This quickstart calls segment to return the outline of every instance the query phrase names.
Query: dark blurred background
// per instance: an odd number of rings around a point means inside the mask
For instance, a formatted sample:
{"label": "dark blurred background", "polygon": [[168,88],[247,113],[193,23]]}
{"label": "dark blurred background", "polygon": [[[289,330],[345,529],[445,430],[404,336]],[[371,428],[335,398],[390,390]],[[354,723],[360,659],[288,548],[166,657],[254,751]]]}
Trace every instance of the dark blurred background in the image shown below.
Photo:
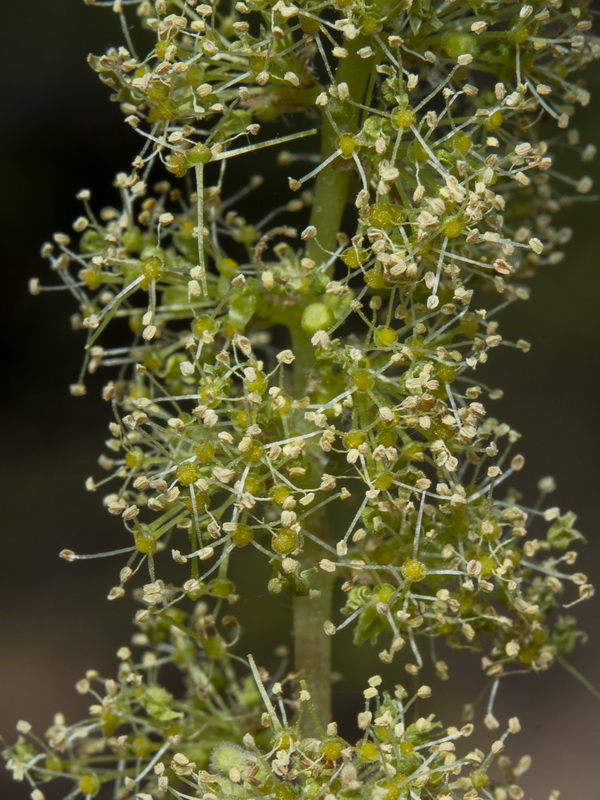
{"label": "dark blurred background", "polygon": [[[78,378],[82,340],[68,328],[73,306],[66,293],[31,298],[26,290],[29,277],[38,276],[51,283],[38,248],[56,230],[67,230],[80,211],[74,195],[81,188],[91,188],[97,205],[112,202],[111,178],[116,171],[126,170],[139,142],[84,61],[88,52],[101,53],[109,45],[122,43],[117,17],[109,11],[86,8],[80,0],[33,0],[3,6],[3,123],[0,127],[2,263],[3,278],[0,346],[3,359],[0,479],[0,733],[12,742],[17,719],[28,719],[40,733],[48,727],[56,710],[63,710],[71,722],[84,715],[88,702],[74,692],[74,683],[92,666],[110,677],[116,664],[116,649],[129,641],[132,607],[127,600],[109,604],[105,599],[121,564],[110,559],[69,565],[56,556],[63,546],[87,553],[122,546],[120,525],[102,510],[99,496],[84,492],[84,478],[99,471],[95,461],[103,447],[110,410],[98,399],[99,382],[84,399],[72,399],[66,387]],[[583,201],[565,212],[559,221],[576,229],[564,263],[543,270],[534,284],[532,300],[508,310],[501,325],[508,338],[527,338],[534,346],[528,356],[507,347],[494,354],[494,384],[506,392],[489,410],[524,434],[521,449],[528,461],[520,486],[531,501],[538,478],[552,473],[560,488],[550,501],[579,513],[579,526],[589,539],[579,566],[596,583],[600,583],[598,517],[600,430],[598,411],[600,316],[600,205]],[[533,771],[523,780],[527,796],[545,800],[551,788],[559,787],[565,800],[597,795],[598,701],[559,666],[547,675],[511,679],[502,687],[496,716],[503,720],[517,712],[525,728],[513,750],[534,755]],[[594,683],[600,686],[600,638],[597,634],[598,599],[578,607],[582,626],[590,633],[590,642],[579,647],[570,660]],[[454,681],[437,686],[438,696],[445,692],[449,714],[474,695],[470,683],[481,679],[468,661],[453,661]],[[600,142],[600,65],[589,69],[587,80],[598,97],[578,118],[583,142]],[[358,655],[347,649],[337,664],[345,676],[338,699],[340,711],[352,694],[354,672],[362,681],[370,651]],[[29,797],[26,785],[13,784],[0,766],[0,798],[19,800]],[[592,174],[600,188],[600,161],[588,166],[564,153],[560,169]],[[272,630],[259,631],[265,653]],[[254,648],[254,634],[245,634],[245,647]],[[270,619],[267,604],[254,619]],[[286,637],[283,627],[273,644]]]}

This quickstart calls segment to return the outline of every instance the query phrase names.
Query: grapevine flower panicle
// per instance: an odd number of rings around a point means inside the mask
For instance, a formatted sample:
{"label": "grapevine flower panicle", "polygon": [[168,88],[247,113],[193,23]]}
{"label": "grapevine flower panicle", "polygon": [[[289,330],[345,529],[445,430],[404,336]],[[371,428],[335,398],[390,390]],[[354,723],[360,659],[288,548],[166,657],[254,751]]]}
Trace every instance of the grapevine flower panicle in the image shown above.
{"label": "grapevine flower panicle", "polygon": [[[476,373],[501,345],[528,352],[529,342],[503,338],[499,313],[530,296],[525,283],[539,267],[560,263],[571,232],[554,227],[553,217],[565,203],[590,198],[591,178],[558,172],[552,159],[562,146],[580,147],[571,118],[590,96],[573,74],[600,56],[586,1],[575,9],[560,0],[535,0],[531,3],[321,0],[200,3],[196,0],[85,0],[118,13],[126,45],[88,59],[143,145],[130,170],[114,178],[119,205],[94,211],[89,190],[80,193],[83,210],[70,235],[58,233],[42,252],[79,307],[72,326],[86,335],[86,356],[72,394],[84,395],[87,376],[107,367],[111,375],[102,392],[113,413],[101,479],[87,479],[91,492],[111,486],[103,505],[124,525],[124,546],[99,555],[128,557],[108,598],[118,600],[147,568],[148,581],[135,588],[138,659],[121,647],[117,680],[90,671],[77,689],[93,698],[88,721],[68,727],[60,716],[42,741],[23,723],[7,764],[42,799],[38,785],[57,775],[74,781],[72,796],[94,797],[111,784],[116,797],[150,800],[157,792],[181,798],[319,798],[500,800],[521,795],[513,782],[529,763],[497,762],[506,775],[492,780],[490,766],[520,725],[515,717],[486,750],[458,751],[473,726],[443,728],[435,715],[416,716],[416,705],[431,695],[431,688],[381,690],[381,675],[367,681],[357,743],[341,735],[330,718],[328,641],[351,626],[355,645],[373,644],[387,679],[401,667],[415,679],[431,658],[440,681],[449,678],[439,647],[478,652],[490,688],[485,724],[495,731],[494,702],[501,679],[513,673],[543,671],[570,652],[581,635],[567,610],[594,592],[585,575],[575,571],[576,516],[544,505],[552,481],[542,480],[538,505],[524,505],[509,480],[524,466],[517,432],[488,413],[486,406],[502,395],[478,382]],[[273,678],[255,660],[235,655],[241,627],[232,613],[240,594],[233,578],[251,562],[260,591],[293,598],[296,670]],[[164,689],[161,672],[175,664],[186,678],[181,698]],[[138,54],[128,27],[135,18],[153,40],[145,57]],[[251,160],[273,166],[240,184]],[[67,561],[95,557],[62,550]]]}

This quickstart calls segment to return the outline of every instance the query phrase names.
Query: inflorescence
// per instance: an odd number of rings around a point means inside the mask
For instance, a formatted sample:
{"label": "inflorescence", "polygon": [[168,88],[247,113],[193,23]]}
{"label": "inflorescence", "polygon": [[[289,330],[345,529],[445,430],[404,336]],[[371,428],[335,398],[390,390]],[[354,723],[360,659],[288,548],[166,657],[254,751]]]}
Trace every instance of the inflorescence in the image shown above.
{"label": "inflorescence", "polygon": [[[514,782],[527,765],[500,760],[506,777],[491,781],[487,769],[519,722],[514,718],[488,751],[458,752],[473,726],[443,728],[434,716],[411,717],[414,700],[430,696],[429,686],[385,692],[372,677],[359,718],[360,740],[351,744],[311,704],[311,687],[290,676],[281,684],[232,651],[240,631],[230,609],[239,596],[230,568],[239,570],[250,547],[265,558],[254,579],[259,590],[317,601],[332,583],[341,588],[318,636],[352,626],[355,644],[376,644],[380,662],[415,677],[430,658],[440,679],[449,677],[439,646],[476,651],[492,687],[486,725],[499,728],[491,707],[499,679],[516,671],[542,671],[573,648],[580,634],[566,609],[593,593],[585,575],[574,570],[575,517],[545,503],[554,482],[543,478],[537,503],[526,507],[507,480],[524,465],[515,430],[487,413],[484,403],[501,396],[474,376],[497,346],[528,350],[528,342],[504,340],[497,320],[502,309],[528,298],[526,282],[540,266],[559,263],[571,231],[553,226],[554,213],[591,190],[590,178],[563,175],[552,164],[557,149],[581,147],[570,117],[590,96],[574,73],[600,54],[600,44],[591,36],[588,3],[402,0],[199,3],[195,0],[86,2],[111,8],[121,17],[127,45],[89,60],[144,144],[130,171],[116,176],[120,205],[95,211],[87,190],[72,235],[57,234],[43,252],[80,307],[72,323],[87,336],[84,370],[71,393],[84,395],[86,374],[108,367],[114,376],[102,391],[113,412],[103,480],[88,479],[88,490],[104,490],[107,511],[123,520],[125,564],[109,598],[119,598],[140,569],[148,570],[137,618],[141,662],[122,647],[118,680],[103,680],[92,671],[78,687],[95,698],[88,721],[68,727],[59,716],[43,741],[31,736],[27,723],[10,755],[13,773],[35,786],[56,775],[75,781],[70,797],[93,797],[109,782],[118,798],[370,798],[377,800],[522,797]],[[184,697],[177,699],[160,685],[161,666],[175,663],[186,677]],[[151,43],[147,55],[139,56],[128,27],[136,14]],[[280,204],[265,201],[263,175],[248,176],[262,163]],[[297,725],[302,716],[315,718],[311,737]],[[581,150],[584,163],[595,155],[591,144]],[[64,549],[67,561],[83,557]]]}

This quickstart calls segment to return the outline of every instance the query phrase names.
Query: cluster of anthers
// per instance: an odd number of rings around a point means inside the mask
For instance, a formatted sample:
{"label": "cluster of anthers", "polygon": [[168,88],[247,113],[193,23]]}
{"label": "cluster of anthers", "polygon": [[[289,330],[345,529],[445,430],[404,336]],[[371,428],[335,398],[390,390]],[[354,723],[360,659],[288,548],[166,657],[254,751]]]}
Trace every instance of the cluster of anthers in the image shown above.
{"label": "cluster of anthers", "polygon": [[[595,54],[586,19],[557,2],[502,11],[485,5],[467,32],[457,32],[456,3],[446,3],[437,29],[409,11],[375,25],[353,13],[332,23],[310,8],[237,4],[226,18],[211,6],[187,4],[181,14],[145,19],[159,39],[145,60],[121,50],[91,61],[120,99],[129,122],[147,141],[130,174],[116,178],[124,205],[95,216],[83,191],[86,214],[76,221],[77,248],[62,234],[44,251],[82,306],[75,325],[88,331],[86,369],[120,366],[122,376],[103,390],[114,407],[106,480],[88,483],[91,490],[117,478],[120,488],[104,500],[110,513],[122,516],[133,553],[112,598],[145,560],[153,580],[143,591],[148,613],[183,597],[236,597],[226,566],[248,545],[265,555],[269,591],[308,595],[315,568],[343,579],[345,621],[326,623],[327,633],[354,622],[358,642],[389,632],[383,662],[409,642],[416,671],[421,665],[417,638],[446,637],[454,647],[493,645],[484,666],[491,676],[516,666],[543,668],[551,662],[558,643],[544,621],[562,601],[563,582],[574,582],[583,598],[592,591],[581,573],[566,574],[564,567],[574,562],[572,516],[520,506],[513,492],[497,499],[497,487],[524,463],[511,451],[518,437],[507,425],[487,416],[473,372],[503,340],[496,319],[500,309],[528,294],[517,280],[538,264],[557,262],[569,232],[552,228],[549,213],[558,208],[548,143],[539,137],[537,118],[548,113],[564,130],[575,102],[587,103],[587,92],[568,81],[568,72]],[[313,105],[323,111],[323,140],[332,139],[331,152],[308,176],[288,179],[294,190],[321,174],[326,195],[308,191],[251,224],[232,208],[260,179],[224,199],[228,160],[314,132],[304,131],[235,148],[234,139],[260,134],[259,119],[300,110],[299,89],[307,113]],[[355,198],[356,222],[347,234],[336,227],[329,250],[326,207]],[[159,183],[152,195],[146,186],[150,167],[159,158],[179,177],[191,170],[192,187]],[[134,343],[107,349],[97,343],[107,324],[124,317],[133,333]],[[188,572],[176,586],[157,579],[155,563],[165,550]],[[322,204],[300,233],[285,217]],[[312,564],[300,558],[307,538],[319,546],[322,557]],[[528,528],[538,520],[552,523],[544,538],[527,538]],[[347,507],[325,537],[325,514],[338,506]],[[311,154],[285,152],[278,159],[286,166]],[[590,180],[581,178],[573,189],[585,193]],[[505,81],[489,83],[491,70]]]}
{"label": "cluster of anthers", "polygon": [[[360,736],[353,745],[339,734],[335,723],[317,727],[317,737],[302,737],[288,715],[300,708],[314,714],[310,693],[302,682],[295,701],[285,700],[283,683],[275,681],[249,657],[250,669],[243,681],[231,670],[217,676],[228,680],[228,694],[216,690],[215,674],[199,665],[192,639],[163,625],[172,646],[173,661],[189,669],[190,685],[186,696],[178,700],[156,680],[160,669],[171,659],[148,649],[141,663],[135,663],[130,648],[119,649],[119,678],[105,680],[93,669],[77,685],[78,693],[92,695],[89,718],[70,726],[59,713],[43,739],[33,735],[29,722],[18,722],[19,742],[12,748],[7,766],[18,781],[27,778],[35,785],[54,778],[76,783],[68,797],[95,797],[107,782],[114,788],[114,797],[142,800],[171,796],[180,800],[265,797],[275,800],[299,800],[303,797],[384,800],[427,798],[474,800],[483,796],[500,800],[521,800],[523,792],[515,782],[530,766],[531,758],[523,755],[515,766],[504,753],[506,737],[521,730],[519,720],[514,716],[485,752],[478,748],[465,750],[463,741],[473,734],[473,723],[444,728],[433,713],[417,714],[415,710],[432,696],[431,688],[423,684],[411,692],[397,683],[392,693],[381,691],[382,676],[372,676],[364,693],[364,706],[357,719]],[[149,645],[159,631],[136,636],[138,645]],[[502,777],[492,780],[488,773],[496,761]],[[31,800],[44,800],[44,793],[35,787]],[[121,733],[126,722],[129,732]]]}
{"label": "cluster of anthers", "polygon": [[[227,606],[238,599],[229,564],[243,564],[248,547],[265,556],[264,582],[272,594],[316,597],[327,579],[342,586],[340,607],[324,625],[326,635],[353,624],[355,643],[384,641],[378,656],[385,665],[400,657],[412,676],[422,668],[422,643],[432,646],[438,675],[446,678],[446,664],[435,655],[435,641],[483,652],[482,667],[494,683],[513,670],[542,670],[573,647],[579,633],[563,609],[593,593],[584,574],[568,570],[576,560],[574,516],[543,505],[552,479],[541,480],[539,503],[528,508],[501,486],[525,461],[513,450],[519,434],[486,413],[482,399],[500,397],[473,377],[495,347],[506,345],[527,351],[528,343],[504,341],[496,321],[501,309],[528,297],[523,282],[536,267],[559,262],[570,231],[553,227],[552,214],[591,190],[591,180],[561,174],[553,167],[552,151],[580,143],[568,120],[589,95],[570,75],[600,54],[585,3],[539,0],[530,4],[417,0],[365,3],[356,0],[246,1],[209,5],[192,0],[99,2],[120,14],[128,44],[90,61],[145,143],[130,172],[115,179],[122,205],[94,213],[87,190],[79,194],[86,212],[74,222],[75,237],[59,233],[43,252],[81,306],[74,327],[88,332],[84,371],[71,392],[83,395],[85,374],[109,366],[119,373],[103,390],[114,411],[104,480],[88,480],[90,490],[117,485],[103,502],[124,523],[129,559],[109,597],[118,598],[143,563],[150,569],[137,619],[144,626],[174,621],[216,669],[232,673]],[[466,729],[432,733],[431,717],[404,726],[404,695],[388,698],[371,687],[378,708],[364,711],[365,740],[353,748],[327,728],[322,742],[258,751],[249,739],[213,752],[211,775],[175,756],[170,769],[205,796],[251,796],[257,782],[278,800],[295,798],[301,775],[306,796],[320,796],[326,771],[330,797],[368,793],[376,800],[410,797],[485,797],[488,757],[478,752],[456,758],[453,743]],[[264,212],[263,177],[236,178],[266,148],[278,148],[269,191],[296,193]],[[134,678],[99,703],[106,715],[124,691],[153,719],[138,671],[127,667]],[[139,57],[124,18],[130,6],[155,38],[147,56]],[[188,598],[210,609],[209,623],[194,627],[177,605]],[[160,784],[163,752],[152,744],[148,752]],[[160,161],[174,177],[151,186],[151,175]],[[116,346],[99,344],[108,325],[122,332]],[[64,741],[79,737],[79,729],[60,730]],[[268,714],[274,737],[284,722]],[[309,149],[320,131],[321,153]],[[576,594],[565,601],[563,591],[571,583]],[[127,725],[139,725],[128,704]],[[591,160],[595,148],[586,146],[581,158]]]}

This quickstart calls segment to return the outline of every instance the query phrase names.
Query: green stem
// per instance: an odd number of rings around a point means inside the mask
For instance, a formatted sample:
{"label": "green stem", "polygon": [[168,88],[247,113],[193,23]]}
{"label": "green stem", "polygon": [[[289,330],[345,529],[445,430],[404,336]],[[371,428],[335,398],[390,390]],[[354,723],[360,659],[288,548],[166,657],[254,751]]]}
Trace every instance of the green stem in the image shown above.
{"label": "green stem", "polygon": [[[353,171],[340,159],[336,159],[319,173],[316,184],[310,224],[316,226],[318,242],[310,239],[306,248],[306,256],[319,263],[323,260],[323,252],[321,248],[332,251],[336,249],[336,237],[341,228],[341,222],[347,202]],[[345,82],[348,86],[350,97],[357,102],[363,102],[370,83],[377,60],[377,56],[372,56],[368,59],[362,59],[357,53],[361,48],[372,44],[372,40],[364,36],[359,36],[353,41],[346,43],[347,57],[341,60],[335,74],[335,85]],[[322,142],[321,155],[324,160],[334,153],[338,145],[338,135],[324,109],[322,116]],[[361,113],[361,109],[347,103],[347,115],[341,127],[349,134],[357,134]]]}
{"label": "green stem", "polygon": [[[293,598],[293,611],[295,667],[305,680],[311,696],[315,716],[325,727],[331,720],[331,638],[324,633],[323,623],[331,618],[333,577],[317,567],[324,552],[318,543],[306,537],[301,562],[301,569],[317,568],[317,572],[311,575],[311,596]],[[320,171],[316,183],[315,194],[310,223],[316,227],[319,244],[312,240],[307,243],[306,255],[319,263],[322,259],[322,248],[334,251],[354,173],[337,159]],[[335,76],[335,84],[346,83],[352,99],[362,103],[371,86],[377,58],[362,59],[357,52],[371,42],[366,37],[360,36],[347,44],[348,55],[340,63]],[[306,394],[307,376],[314,364],[314,349],[307,334],[297,325],[290,329],[295,357],[293,383],[295,399],[300,399]],[[323,115],[321,156],[324,160],[337,150],[338,133],[324,111]],[[309,517],[310,533],[324,542],[328,536],[327,513],[323,510]],[[361,110],[347,102],[344,107],[343,130],[351,134],[358,132]],[[305,450],[305,461],[312,483],[318,483],[320,470],[317,458],[310,458],[314,440],[309,440]],[[320,736],[319,729],[311,715],[306,715],[299,720],[303,736]]]}
{"label": "green stem", "polygon": [[198,239],[198,264],[200,271],[200,278],[201,288],[204,298],[208,296],[205,260],[204,227],[204,164],[200,163],[195,166],[196,190],[197,199],[196,204]]}
{"label": "green stem", "polygon": [[584,675],[565,659],[561,655],[557,655],[556,660],[569,672],[593,695],[598,699],[600,699],[600,690],[591,683]]}
{"label": "green stem", "polygon": [[[331,696],[331,638],[324,633],[323,623],[330,618],[332,605],[332,581],[330,575],[319,569],[315,575],[311,576],[311,595],[294,597],[293,605],[295,668],[305,679],[316,717],[324,728],[332,719]],[[305,538],[303,560],[307,563],[317,564],[324,553],[319,545],[311,540]],[[305,715],[300,720],[302,734],[307,737],[320,736],[315,720],[311,716]],[[311,524],[311,533],[318,535],[318,531]],[[319,514],[320,520],[325,519],[325,515]]]}
{"label": "green stem", "polygon": [[[305,680],[312,699],[312,703],[316,718],[325,726],[331,721],[331,638],[325,634],[323,626],[325,621],[331,618],[332,602],[332,576],[317,568],[317,572],[310,577],[311,592],[310,596],[298,596],[293,598],[293,620],[295,669]],[[307,375],[314,362],[314,350],[306,333],[299,326],[291,330],[292,348],[295,355],[294,368],[294,395],[300,400],[306,393]],[[300,569],[306,570],[316,567],[323,556],[323,550],[319,544],[305,536]],[[308,517],[307,528],[311,534],[324,542],[328,537],[327,512],[323,509]],[[318,462],[312,455],[312,440],[308,442],[304,452],[307,471],[311,484],[318,483],[320,471]],[[308,737],[321,735],[312,715],[305,714],[300,720],[302,734]],[[306,424],[302,420],[301,429]]]}
{"label": "green stem", "polygon": [[[325,727],[331,719],[331,638],[324,633],[323,623],[331,618],[333,581],[331,575],[317,568],[317,572],[311,576],[311,596],[295,597],[293,603],[295,667],[305,680],[311,695],[315,716]],[[310,222],[317,228],[319,245],[313,240],[307,243],[306,255],[319,263],[323,257],[321,247],[334,251],[354,172],[336,163],[337,159],[319,173],[316,183],[314,202]],[[367,38],[361,36],[347,44],[348,55],[340,63],[335,76],[336,84],[346,83],[351,97],[362,103],[371,83],[377,58],[361,59],[357,51],[368,44]],[[314,350],[307,335],[299,326],[291,329],[292,347],[295,356],[293,381],[295,398],[300,399],[306,394],[307,376],[314,363]],[[337,150],[337,134],[327,114],[323,113],[321,154],[324,160]],[[317,566],[323,554],[319,544],[306,537],[301,562],[301,569],[309,569]],[[328,535],[327,515],[324,510],[310,517],[310,533],[324,541]],[[347,103],[345,109],[344,130],[350,133],[357,133],[361,110]],[[304,736],[319,736],[319,730],[312,716],[305,715],[299,722]],[[319,470],[316,459],[311,459],[312,439],[304,451],[309,474],[318,482]]]}

